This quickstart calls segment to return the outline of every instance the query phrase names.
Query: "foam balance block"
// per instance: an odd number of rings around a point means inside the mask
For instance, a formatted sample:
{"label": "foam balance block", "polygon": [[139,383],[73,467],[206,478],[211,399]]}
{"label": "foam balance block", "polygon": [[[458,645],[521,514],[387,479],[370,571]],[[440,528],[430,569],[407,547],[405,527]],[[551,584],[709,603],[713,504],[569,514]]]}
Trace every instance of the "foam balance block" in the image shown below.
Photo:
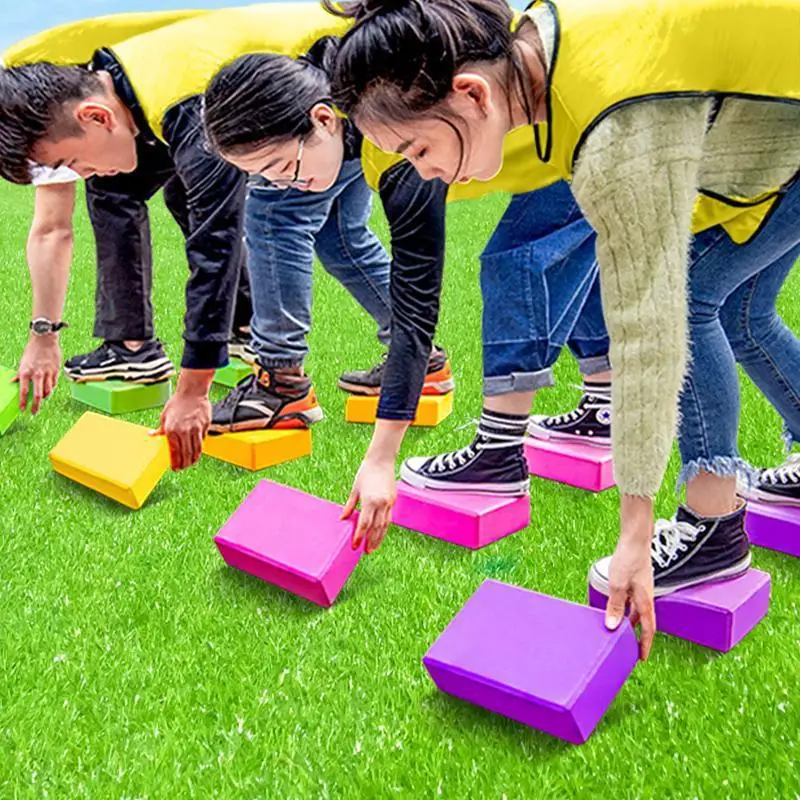
{"label": "foam balance block", "polygon": [[219,532],[214,541],[227,564],[322,606],[332,605],[362,555],[363,547],[354,552],[351,543],[358,514],[345,521],[340,520],[342,506],[270,481],[261,481],[248,496]]}
{"label": "foam balance block", "polygon": [[399,480],[397,487],[397,500],[392,512],[392,523],[468,548],[478,549],[527,527],[530,523],[530,500],[529,496],[507,497],[421,489]]}
{"label": "foam balance block", "polygon": [[230,388],[236,387],[238,383],[253,372],[252,366],[237,358],[231,358],[228,365],[216,370],[213,380],[214,383]]}
{"label": "foam balance block", "polygon": [[530,474],[594,492],[603,491],[615,485],[613,470],[613,462],[611,448],[571,443],[557,440],[549,440],[527,437],[524,448]]}
{"label": "foam balance block", "polygon": [[116,380],[77,383],[70,381],[71,396],[79,402],[113,415],[128,413],[163,406],[171,397],[171,380],[166,380],[150,384],[138,384]]}
{"label": "foam balance block", "polygon": [[[746,573],[734,579],[709,583],[681,590],[667,596],[656,598],[655,607],[658,631],[696,643],[721,652],[728,652],[742,640],[767,614],[770,599],[771,581],[769,574],[750,568]],[[604,610],[608,598],[590,586],[589,591],[589,605]]]}
{"label": "foam balance block", "polygon": [[[420,399],[412,425],[417,426],[431,427],[439,424],[453,412],[453,392],[442,395],[423,395]],[[372,424],[376,421],[379,396],[358,396],[350,395],[346,403],[345,418],[347,422]]]}
{"label": "foam balance block", "polygon": [[747,532],[752,544],[791,555],[800,558],[800,507],[783,506],[749,501],[747,507],[745,522]]}
{"label": "foam balance block", "polygon": [[149,436],[149,428],[87,411],[51,451],[49,455],[52,467],[56,472],[131,508],[140,508],[170,465],[169,448],[164,436]]}
{"label": "foam balance block", "polygon": [[310,455],[312,451],[311,431],[307,429],[296,429],[292,430],[263,430],[207,436],[203,443],[203,452],[209,456],[250,470],[255,471]]}
{"label": "foam balance block", "polygon": [[0,366],[0,435],[5,433],[19,414],[19,388],[17,384],[10,383],[17,373],[13,370]]}
{"label": "foam balance block", "polygon": [[586,742],[636,664],[638,657],[638,642],[627,620],[613,633],[605,629],[602,611],[488,579],[477,590],[425,655],[423,662],[438,688],[444,692],[575,744]]}

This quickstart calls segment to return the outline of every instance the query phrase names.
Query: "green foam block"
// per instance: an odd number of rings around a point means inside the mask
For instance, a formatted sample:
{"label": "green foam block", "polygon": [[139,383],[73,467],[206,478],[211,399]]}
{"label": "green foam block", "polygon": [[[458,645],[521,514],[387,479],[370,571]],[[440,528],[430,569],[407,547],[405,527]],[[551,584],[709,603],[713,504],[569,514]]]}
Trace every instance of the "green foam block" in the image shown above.
{"label": "green foam block", "polygon": [[237,358],[231,358],[228,365],[216,370],[213,382],[220,385],[230,388],[234,388],[243,379],[252,373],[252,366]]}
{"label": "green foam block", "polygon": [[93,382],[71,383],[71,392],[74,399],[89,406],[113,415],[128,413],[163,406],[171,396],[171,380],[166,380],[150,384],[137,384],[115,380]]}
{"label": "green foam block", "polygon": [[16,371],[4,367],[0,367],[0,435],[5,433],[19,413],[19,389],[17,384],[9,383],[15,377]]}

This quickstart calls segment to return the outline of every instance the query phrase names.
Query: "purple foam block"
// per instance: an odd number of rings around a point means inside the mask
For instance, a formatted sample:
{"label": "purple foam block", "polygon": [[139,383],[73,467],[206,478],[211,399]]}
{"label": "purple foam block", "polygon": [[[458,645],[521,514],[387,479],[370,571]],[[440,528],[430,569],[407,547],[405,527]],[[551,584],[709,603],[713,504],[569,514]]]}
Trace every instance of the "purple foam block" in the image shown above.
{"label": "purple foam block", "polygon": [[800,507],[782,506],[749,501],[747,507],[745,522],[747,532],[752,544],[791,555],[800,558]]}
{"label": "purple foam block", "polygon": [[397,499],[391,516],[394,524],[436,537],[467,548],[477,549],[525,528],[530,524],[530,499],[527,495],[510,497],[421,489],[400,481],[397,486]]}
{"label": "purple foam block", "polygon": [[557,440],[546,440],[528,436],[525,441],[525,454],[530,474],[594,492],[601,492],[615,485],[612,453],[611,448],[584,444],[579,444]]}
{"label": "purple foam block", "polygon": [[[750,569],[744,575],[730,580],[709,583],[685,589],[655,600],[657,630],[722,652],[728,652],[742,640],[764,617],[768,611],[771,586],[770,575],[755,569]],[[606,609],[607,597],[589,585],[589,605],[599,609]]]}
{"label": "purple foam block", "polygon": [[343,508],[334,503],[309,495],[298,490],[265,480],[259,483],[235,512],[214,539],[227,564],[323,606],[332,605],[361,556],[363,548],[353,552],[351,545],[357,515],[346,521],[339,520]]}
{"label": "purple foam block", "polygon": [[613,633],[605,629],[602,613],[590,608],[492,580],[485,580],[425,655],[423,662],[438,688],[442,691],[575,744],[583,743],[587,740],[636,664],[639,644],[627,620]]}

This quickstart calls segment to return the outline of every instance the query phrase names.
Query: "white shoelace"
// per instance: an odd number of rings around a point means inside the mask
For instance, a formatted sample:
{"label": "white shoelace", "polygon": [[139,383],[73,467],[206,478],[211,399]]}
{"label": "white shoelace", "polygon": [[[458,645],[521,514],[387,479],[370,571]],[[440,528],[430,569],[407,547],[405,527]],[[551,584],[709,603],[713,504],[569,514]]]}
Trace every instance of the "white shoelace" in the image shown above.
{"label": "white shoelace", "polygon": [[785,463],[777,467],[763,470],[761,474],[761,481],[774,484],[778,483],[783,485],[800,483],[800,453],[794,453],[788,457]]}
{"label": "white shoelace", "polygon": [[[608,408],[610,405],[610,392],[602,390],[595,393],[589,390],[588,385],[580,386],[572,384],[571,387],[583,391],[583,396],[577,407],[571,411],[563,414],[549,417],[547,422],[554,425],[559,425],[573,422],[582,416],[586,410],[599,410]],[[590,397],[604,400],[608,397],[607,402],[590,402],[586,399]]]}
{"label": "white shoelace", "polygon": [[479,425],[478,438],[463,448],[436,456],[431,461],[427,469],[434,473],[439,473],[456,469],[464,466],[477,455],[479,451],[486,449],[499,449],[521,443],[523,438],[518,435],[501,434],[493,431],[489,433],[480,430],[479,420],[474,420],[461,426],[457,430],[463,429],[472,425]]}
{"label": "white shoelace", "polygon": [[704,525],[695,526],[687,522],[660,519],[655,522],[655,533],[651,547],[651,557],[661,568],[665,568],[675,560],[681,552],[687,552],[689,543],[694,543],[699,535],[706,530]]}

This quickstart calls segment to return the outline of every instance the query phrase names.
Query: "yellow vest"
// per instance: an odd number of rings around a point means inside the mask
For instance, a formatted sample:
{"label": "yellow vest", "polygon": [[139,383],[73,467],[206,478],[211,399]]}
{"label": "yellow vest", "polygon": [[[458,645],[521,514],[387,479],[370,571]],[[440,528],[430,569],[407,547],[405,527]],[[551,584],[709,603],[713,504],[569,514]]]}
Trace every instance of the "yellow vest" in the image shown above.
{"label": "yellow vest", "polygon": [[[534,0],[532,8],[548,7],[556,19],[556,39],[548,90],[548,125],[538,132],[540,157],[566,179],[570,179],[583,142],[600,121],[622,105],[665,97],[732,96],[780,102],[800,102],[800,0],[752,0],[743,3],[730,0]],[[698,232],[721,223],[735,242],[746,242],[757,230],[773,204],[780,187],[754,198],[698,196],[692,230]]]}
{"label": "yellow vest", "polygon": [[128,13],[100,17],[68,23],[36,34],[9,47],[0,57],[4,66],[9,67],[42,61],[63,65],[71,65],[88,63],[97,49],[104,47],[113,47],[121,41],[143,33],[193,17],[209,14],[212,10],[184,10],[180,11]]}

